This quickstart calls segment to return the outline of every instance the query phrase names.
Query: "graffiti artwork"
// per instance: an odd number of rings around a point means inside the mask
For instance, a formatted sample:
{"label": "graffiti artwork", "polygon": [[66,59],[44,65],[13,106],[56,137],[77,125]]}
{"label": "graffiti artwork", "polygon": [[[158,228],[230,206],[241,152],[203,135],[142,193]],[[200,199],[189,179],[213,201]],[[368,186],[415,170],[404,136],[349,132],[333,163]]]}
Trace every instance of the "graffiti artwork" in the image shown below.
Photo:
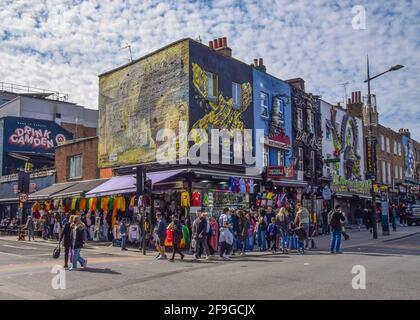
{"label": "graffiti artwork", "polygon": [[99,167],[103,168],[122,165],[155,162],[157,149],[160,143],[156,141],[157,132],[162,129],[170,129],[178,135],[180,122],[188,122],[189,56],[188,41],[181,41],[124,67],[99,76]]}
{"label": "graffiti artwork", "polygon": [[415,181],[415,158],[414,154],[413,141],[409,138],[407,136],[403,135],[402,137],[402,141],[404,153],[404,169],[405,179],[409,181]]}
{"label": "graffiti artwork", "polygon": [[341,129],[338,133],[336,122],[337,110],[331,108],[331,121],[330,128],[332,132],[332,136],[334,148],[334,154],[337,158],[343,155],[340,165],[344,168],[344,177],[347,179],[361,179],[361,166],[360,168],[361,157],[358,151],[359,147],[358,142],[359,133],[357,123],[352,117],[347,114],[344,115],[341,124]]}

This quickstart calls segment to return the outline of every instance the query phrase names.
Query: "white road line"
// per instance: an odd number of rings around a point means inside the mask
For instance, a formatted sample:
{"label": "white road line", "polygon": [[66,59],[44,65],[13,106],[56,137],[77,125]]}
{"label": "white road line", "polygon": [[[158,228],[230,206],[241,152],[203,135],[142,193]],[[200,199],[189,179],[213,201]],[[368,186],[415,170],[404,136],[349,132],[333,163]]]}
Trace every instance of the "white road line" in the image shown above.
{"label": "white road line", "polygon": [[7,247],[19,249],[26,250],[36,250],[38,249],[33,247],[29,247],[21,246],[23,247],[11,245],[3,245],[1,246]]}

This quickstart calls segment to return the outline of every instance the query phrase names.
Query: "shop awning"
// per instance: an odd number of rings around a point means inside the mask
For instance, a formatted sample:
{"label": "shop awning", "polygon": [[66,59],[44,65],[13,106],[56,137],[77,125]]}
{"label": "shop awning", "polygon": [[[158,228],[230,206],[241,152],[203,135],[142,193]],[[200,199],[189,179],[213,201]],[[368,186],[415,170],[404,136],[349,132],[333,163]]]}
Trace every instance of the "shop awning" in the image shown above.
{"label": "shop awning", "polygon": [[227,179],[231,177],[235,177],[247,179],[252,179],[257,181],[262,179],[261,175],[253,176],[255,175],[248,175],[244,173],[229,172],[216,170],[202,169],[189,169],[189,171],[199,176],[201,175],[206,176],[211,176],[214,178],[220,178]]}
{"label": "shop awning", "polygon": [[337,198],[347,198],[352,199],[354,194],[350,193],[340,192],[336,192],[334,196]]}
{"label": "shop awning", "polygon": [[[132,193],[136,192],[136,177],[132,175],[128,175],[124,176],[117,176],[113,177],[104,183],[86,193],[86,197],[97,197],[128,193]],[[152,185],[174,177],[186,171],[187,170],[173,170],[171,171],[153,172],[147,173],[147,177],[152,181]]]}
{"label": "shop awning", "polygon": [[282,179],[279,179],[275,180],[271,180],[273,184],[273,185],[277,186],[292,187],[303,188],[307,187],[308,183],[305,181],[298,180]]}
{"label": "shop awning", "polygon": [[55,194],[62,191],[68,189],[78,183],[76,182],[65,182],[67,183],[62,183],[54,184],[48,187],[38,191],[30,195],[29,196],[29,200],[39,200],[48,199],[52,197]]}
{"label": "shop awning", "polygon": [[0,203],[12,203],[19,202],[19,198],[15,197],[17,198],[4,198],[0,199]]}
{"label": "shop awning", "polygon": [[110,179],[96,179],[94,180],[88,180],[76,182],[76,184],[53,195],[52,198],[61,198],[77,196],[81,196],[85,194],[87,192],[107,182]]}

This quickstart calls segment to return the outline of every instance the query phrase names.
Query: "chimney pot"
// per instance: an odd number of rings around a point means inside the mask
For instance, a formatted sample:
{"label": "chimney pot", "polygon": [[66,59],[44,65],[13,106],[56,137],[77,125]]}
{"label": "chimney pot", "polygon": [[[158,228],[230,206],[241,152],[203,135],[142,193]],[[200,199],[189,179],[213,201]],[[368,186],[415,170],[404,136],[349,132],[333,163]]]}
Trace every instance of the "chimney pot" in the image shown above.
{"label": "chimney pot", "polygon": [[361,103],[362,102],[361,95],[361,91],[358,91],[358,103]]}
{"label": "chimney pot", "polygon": [[254,66],[257,67],[258,67],[258,59],[254,59]]}
{"label": "chimney pot", "polygon": [[214,48],[213,43],[213,41],[209,41],[209,46],[212,50]]}
{"label": "chimney pot", "polygon": [[218,40],[218,48],[222,48],[223,46],[223,40],[224,39],[220,38]]}
{"label": "chimney pot", "polygon": [[218,47],[218,40],[216,39],[213,40],[214,44],[214,48],[217,49]]}
{"label": "chimney pot", "polygon": [[260,58],[259,61],[259,66],[263,66],[264,65],[263,62],[263,58]]}
{"label": "chimney pot", "polygon": [[352,100],[353,105],[355,102],[355,92],[352,92],[352,99],[351,97]]}
{"label": "chimney pot", "polygon": [[223,47],[227,47],[227,37],[223,37],[222,40]]}

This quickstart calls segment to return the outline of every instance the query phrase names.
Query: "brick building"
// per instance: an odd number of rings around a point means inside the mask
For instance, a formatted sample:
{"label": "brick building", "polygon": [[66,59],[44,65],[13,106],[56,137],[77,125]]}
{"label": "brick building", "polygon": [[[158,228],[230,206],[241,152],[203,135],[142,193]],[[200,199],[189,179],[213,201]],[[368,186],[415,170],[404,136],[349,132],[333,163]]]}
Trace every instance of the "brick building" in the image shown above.
{"label": "brick building", "polygon": [[56,182],[59,183],[70,181],[89,180],[99,178],[97,163],[98,165],[98,137],[96,136],[86,138],[76,139],[68,142],[55,148],[55,158],[56,178]]}

